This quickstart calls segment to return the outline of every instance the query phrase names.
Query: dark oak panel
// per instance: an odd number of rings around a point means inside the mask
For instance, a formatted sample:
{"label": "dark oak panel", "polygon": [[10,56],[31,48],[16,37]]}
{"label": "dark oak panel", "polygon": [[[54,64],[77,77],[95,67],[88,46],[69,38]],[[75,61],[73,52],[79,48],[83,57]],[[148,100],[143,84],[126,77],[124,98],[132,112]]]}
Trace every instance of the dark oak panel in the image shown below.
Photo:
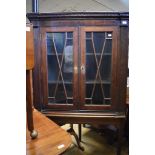
{"label": "dark oak panel", "polygon": [[[52,121],[50,120],[42,114],[35,109],[34,109],[33,113],[34,115],[34,119],[35,129],[37,129],[38,133],[38,137],[35,139],[31,139],[31,138],[27,129],[26,132],[26,154],[29,155],[37,155],[41,154],[43,155],[52,154],[54,155],[63,153],[63,152],[69,148],[72,142],[71,137],[69,134],[56,124]],[[64,147],[59,147],[63,144]]]}
{"label": "dark oak panel", "polygon": [[[35,65],[33,73],[34,95],[34,106],[50,118],[61,124],[66,123],[114,124],[118,129],[118,140],[117,155],[120,155],[120,148],[122,128],[125,118],[125,108],[126,88],[128,56],[128,36],[129,12],[73,12],[71,13],[45,13],[41,14],[37,13],[33,13],[27,14],[27,16],[34,26],[35,61]],[[62,61],[66,57],[63,57],[63,49],[65,46],[65,39],[62,39],[64,34],[68,37],[67,45],[73,45],[73,57],[70,53],[67,58],[72,65],[72,67]],[[54,41],[53,35],[58,34]],[[57,100],[54,99],[55,95]],[[49,35],[47,40],[47,34]]]}
{"label": "dark oak panel", "polygon": [[[35,60],[36,66],[34,70],[34,91],[35,89],[34,97],[35,107],[39,109],[72,110],[99,110],[124,111],[124,105],[126,82],[127,52],[128,38],[123,37],[128,33],[128,12],[107,12],[101,13],[97,12],[91,13],[92,12],[84,13],[72,13],[67,13],[35,14],[31,13],[26,16],[34,23],[35,43]],[[63,55],[61,52],[65,42],[59,38],[55,38],[54,42],[50,44],[52,39],[50,35],[57,34],[58,36],[68,34],[67,37],[70,39],[67,44],[71,44],[71,33],[73,33],[73,72],[67,75],[63,71]],[[103,38],[106,38],[106,43],[104,48],[105,52],[101,52],[104,42]],[[58,100],[62,98],[61,103],[54,101],[54,93]],[[47,41],[46,34],[50,34]],[[70,68],[66,67],[66,72]],[[88,33],[86,37],[84,33]],[[54,43],[56,51],[54,50]],[[121,22],[125,20],[127,22]],[[73,74],[73,81],[72,77]]]}

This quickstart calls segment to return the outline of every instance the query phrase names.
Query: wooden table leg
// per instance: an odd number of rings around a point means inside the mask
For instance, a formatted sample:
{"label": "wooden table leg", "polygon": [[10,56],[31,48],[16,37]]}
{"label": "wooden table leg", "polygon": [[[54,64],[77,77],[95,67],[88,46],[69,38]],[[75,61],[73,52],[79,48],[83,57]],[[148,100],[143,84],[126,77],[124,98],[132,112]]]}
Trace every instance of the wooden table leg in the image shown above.
{"label": "wooden table leg", "polygon": [[30,70],[27,70],[26,73],[26,106],[27,110],[26,108],[27,112],[27,122],[28,130],[30,131],[30,135],[33,139],[37,137],[38,134],[36,130],[34,130],[33,117],[32,101],[32,93],[31,89],[32,91],[31,79],[31,75]]}
{"label": "wooden table leg", "polygon": [[119,124],[118,131],[118,136],[117,149],[117,155],[121,155],[122,141],[123,136],[123,132],[124,122],[122,122]]}
{"label": "wooden table leg", "polygon": [[84,147],[82,146],[76,133],[73,128],[73,124],[70,124],[70,129],[67,130],[67,132],[68,132],[72,135],[73,135],[76,141],[79,148],[80,149],[83,151],[84,151]]}
{"label": "wooden table leg", "polygon": [[78,124],[78,128],[79,136],[79,140],[81,143],[81,124]]}

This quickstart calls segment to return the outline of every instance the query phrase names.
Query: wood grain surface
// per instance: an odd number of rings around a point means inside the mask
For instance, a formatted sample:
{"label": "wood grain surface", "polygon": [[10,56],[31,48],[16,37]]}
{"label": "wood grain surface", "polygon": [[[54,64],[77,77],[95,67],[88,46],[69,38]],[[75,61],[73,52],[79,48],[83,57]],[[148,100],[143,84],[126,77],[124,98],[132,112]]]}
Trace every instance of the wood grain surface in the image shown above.
{"label": "wood grain surface", "polygon": [[26,70],[29,70],[33,68],[34,66],[34,41],[33,32],[33,28],[32,24],[27,24],[26,27]]}
{"label": "wood grain surface", "polygon": [[45,116],[39,112],[35,109],[34,108],[33,114],[34,122],[34,126],[35,128],[38,132],[38,137],[35,139],[31,139],[29,132],[27,128],[26,135],[26,154],[29,155],[56,155],[60,154],[66,150],[71,144],[72,140],[71,141],[71,137],[67,132]]}

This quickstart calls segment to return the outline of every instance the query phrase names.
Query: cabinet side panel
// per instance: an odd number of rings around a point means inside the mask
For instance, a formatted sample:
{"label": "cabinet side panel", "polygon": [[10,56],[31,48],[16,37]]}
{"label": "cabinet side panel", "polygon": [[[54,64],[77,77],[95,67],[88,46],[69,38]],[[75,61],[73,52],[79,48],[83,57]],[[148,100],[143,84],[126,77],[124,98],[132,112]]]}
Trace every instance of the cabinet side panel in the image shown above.
{"label": "cabinet side panel", "polygon": [[128,40],[129,42],[128,33],[128,27],[120,27],[120,45],[119,62],[118,66],[119,68],[118,78],[119,86],[119,95],[118,110],[120,111],[124,111],[126,102],[126,89],[127,83],[128,67]]}
{"label": "cabinet side panel", "polygon": [[41,57],[40,52],[40,35],[39,28],[34,28],[34,57],[35,61],[33,73],[33,87],[34,103],[34,107],[39,110],[41,110],[42,95],[41,94],[41,85],[40,80],[41,82],[40,71],[41,73],[40,68],[40,55]]}

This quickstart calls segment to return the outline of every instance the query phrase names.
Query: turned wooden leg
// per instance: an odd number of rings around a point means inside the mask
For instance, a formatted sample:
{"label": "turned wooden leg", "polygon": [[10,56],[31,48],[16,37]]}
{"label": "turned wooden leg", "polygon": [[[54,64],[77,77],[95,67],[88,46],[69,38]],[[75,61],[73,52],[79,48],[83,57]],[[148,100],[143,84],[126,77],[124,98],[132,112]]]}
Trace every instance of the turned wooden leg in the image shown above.
{"label": "turned wooden leg", "polygon": [[117,155],[121,155],[122,139],[123,135],[123,124],[122,122],[118,128],[118,135],[117,148]]}
{"label": "turned wooden leg", "polygon": [[83,151],[84,151],[84,148],[81,144],[78,137],[73,128],[73,124],[70,124],[70,129],[67,130],[67,132],[68,132],[72,135],[73,135],[76,141],[79,148],[80,149]]}
{"label": "turned wooden leg", "polygon": [[31,79],[31,75],[30,70],[27,70],[26,73],[26,106],[27,110],[26,108],[27,112],[27,122],[28,130],[30,131],[30,135],[32,138],[32,139],[36,138],[38,134],[36,130],[34,130],[33,117],[32,101],[32,90]]}
{"label": "turned wooden leg", "polygon": [[117,149],[117,155],[121,155],[121,138],[120,129],[118,129],[118,136]]}
{"label": "turned wooden leg", "polygon": [[81,124],[78,124],[78,128],[79,136],[79,140],[81,143]]}
{"label": "turned wooden leg", "polygon": [[74,129],[73,128],[73,124],[70,124],[70,128]]}

